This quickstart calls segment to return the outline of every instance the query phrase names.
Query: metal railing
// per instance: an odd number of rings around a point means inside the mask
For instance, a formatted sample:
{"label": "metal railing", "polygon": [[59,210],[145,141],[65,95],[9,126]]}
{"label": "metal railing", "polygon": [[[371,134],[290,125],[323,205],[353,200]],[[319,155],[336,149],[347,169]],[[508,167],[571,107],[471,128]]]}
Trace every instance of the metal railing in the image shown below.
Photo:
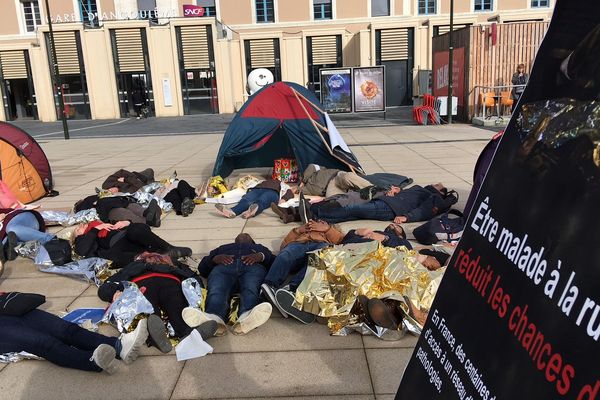
{"label": "metal railing", "polygon": [[[512,99],[512,89],[519,87],[523,88],[527,85],[499,85],[497,86],[474,86],[470,94],[470,95],[474,95],[474,104],[473,117],[475,118],[479,117],[485,120],[495,116],[491,113],[486,116],[486,108],[490,108],[495,109],[496,123],[500,123],[505,117],[501,114],[502,107],[506,107],[508,104],[502,104],[502,99],[509,99],[517,102],[517,100]],[[492,97],[494,100],[494,106],[486,106],[482,101],[487,97]],[[510,117],[510,113],[509,115],[506,117]]]}

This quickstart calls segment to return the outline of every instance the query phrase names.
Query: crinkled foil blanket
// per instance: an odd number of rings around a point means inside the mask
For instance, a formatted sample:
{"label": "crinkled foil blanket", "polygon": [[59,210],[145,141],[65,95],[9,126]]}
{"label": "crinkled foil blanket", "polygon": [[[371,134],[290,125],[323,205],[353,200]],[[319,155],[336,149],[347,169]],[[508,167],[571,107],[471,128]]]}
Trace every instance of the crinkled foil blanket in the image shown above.
{"label": "crinkled foil blanket", "polygon": [[[369,298],[390,299],[398,302],[404,313],[408,314],[407,300],[411,302],[414,307],[425,311],[430,308],[446,268],[441,268],[436,271],[430,271],[417,261],[417,253],[404,247],[394,248],[385,247],[376,242],[364,243],[330,247],[310,254],[306,276],[296,292],[295,306],[306,311],[328,319],[328,325],[333,335],[346,335],[353,331],[372,334],[384,339],[386,335],[397,339],[401,337],[397,332],[388,332],[384,329],[366,324],[363,316],[351,314],[351,310],[359,294]],[[401,330],[419,334],[421,327],[410,318],[405,318]]]}

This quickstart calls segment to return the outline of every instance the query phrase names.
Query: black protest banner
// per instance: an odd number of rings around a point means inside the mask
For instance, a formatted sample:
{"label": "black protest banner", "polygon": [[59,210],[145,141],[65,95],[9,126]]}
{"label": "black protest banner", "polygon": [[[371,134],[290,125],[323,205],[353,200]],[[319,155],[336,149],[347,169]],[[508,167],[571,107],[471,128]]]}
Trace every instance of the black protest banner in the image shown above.
{"label": "black protest banner", "polygon": [[558,0],[547,35],[538,52],[528,85],[508,126],[474,205],[462,238],[450,262],[413,355],[404,373],[396,399],[564,399],[593,400],[600,399],[600,229],[600,68],[600,2],[585,0]]}

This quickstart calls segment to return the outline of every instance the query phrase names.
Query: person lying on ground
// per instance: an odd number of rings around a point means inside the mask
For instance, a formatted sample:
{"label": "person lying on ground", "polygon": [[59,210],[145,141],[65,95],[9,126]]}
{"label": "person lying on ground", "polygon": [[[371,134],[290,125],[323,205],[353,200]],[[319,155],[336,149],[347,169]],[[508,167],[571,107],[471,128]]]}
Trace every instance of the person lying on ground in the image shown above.
{"label": "person lying on ground", "polygon": [[[280,252],[275,259],[268,272],[261,287],[264,295],[281,313],[286,318],[290,315],[304,323],[309,323],[315,320],[315,315],[298,310],[291,306],[293,299],[288,296],[295,291],[302,281],[306,273],[308,256],[307,252],[318,250],[328,246],[341,243],[344,237],[343,233],[326,222],[320,221],[311,221],[306,224],[291,230],[283,240],[280,248]],[[289,290],[282,290],[285,282],[290,274],[293,274],[289,286]]]}
{"label": "person lying on ground", "polygon": [[259,214],[273,203],[281,203],[293,198],[294,194],[293,190],[286,184],[276,179],[267,179],[248,189],[247,193],[243,195],[238,204],[230,209],[222,204],[214,205],[220,214],[228,218],[234,218],[240,214],[245,219],[253,217]]}
{"label": "person lying on ground", "polygon": [[303,173],[299,189],[306,195],[324,196],[329,197],[338,194],[345,193],[352,189],[356,190],[364,188],[372,185],[372,183],[353,172],[348,172],[335,169],[326,168],[315,164],[309,164]]}
{"label": "person lying on ground", "polygon": [[146,339],[148,334],[145,320],[141,320],[134,331],[117,337],[110,337],[89,331],[42,310],[34,309],[21,315],[4,315],[0,313],[0,354],[16,352],[26,352],[41,357],[54,364],[64,367],[87,371],[115,373],[119,364],[119,359],[128,365],[137,358],[139,349]]}
{"label": "person lying on ground", "polygon": [[80,224],[75,230],[75,252],[83,257],[99,257],[113,261],[113,268],[122,268],[134,260],[136,256],[144,252],[155,252],[168,255],[174,258],[191,256],[192,252],[190,248],[173,246],[152,232],[149,226],[145,224],[133,223],[126,221],[119,221],[114,224],[110,224],[94,221],[95,222]]}
{"label": "person lying on ground", "polygon": [[184,309],[183,318],[190,324],[195,324],[209,320],[216,321],[219,325],[218,335],[224,335],[227,331],[226,322],[228,318],[230,301],[235,290],[239,290],[240,298],[240,304],[238,312],[238,318],[232,328],[234,334],[245,334],[267,322],[272,312],[271,304],[264,302],[260,303],[260,288],[269,267],[273,261],[274,257],[270,250],[260,244],[256,244],[250,235],[243,233],[236,237],[234,243],[223,245],[213,250],[202,259],[198,267],[199,272],[202,276],[207,278],[208,285],[205,312],[191,308]]}
{"label": "person lying on ground", "polygon": [[107,279],[98,289],[98,298],[110,303],[116,300],[124,289],[123,281],[136,283],[145,297],[152,305],[155,313],[148,317],[149,343],[164,353],[169,353],[172,348],[165,325],[160,316],[162,312],[173,328],[176,338],[182,339],[188,336],[195,328],[205,341],[214,335],[217,329],[217,324],[213,321],[197,326],[190,326],[185,323],[182,317],[182,312],[188,305],[180,283],[184,280],[190,278],[196,278],[201,286],[201,278],[184,264],[174,263],[169,256],[155,253],[143,252],[135,260]]}
{"label": "person lying on ground", "polygon": [[171,203],[177,215],[181,215],[186,217],[193,213],[195,206],[194,200],[198,195],[195,188],[186,181],[177,179],[174,182],[162,188],[157,190],[154,194],[165,201]]}
{"label": "person lying on ground", "polygon": [[354,229],[347,232],[340,244],[363,243],[365,242],[376,241],[387,247],[394,247],[404,246],[412,250],[412,246],[408,240],[406,240],[406,234],[404,231],[403,227],[397,224],[390,224],[382,231],[374,230],[367,228]]}
{"label": "person lying on ground", "polygon": [[154,173],[153,169],[149,168],[139,172],[132,172],[122,169],[118,170],[107,178],[102,185],[102,189],[110,191],[114,193],[120,192],[121,193],[134,193],[144,186],[155,181],[154,178]]}
{"label": "person lying on ground", "polygon": [[364,204],[342,206],[322,207],[309,205],[306,213],[317,219],[321,219],[333,223],[363,219],[369,219],[387,221],[392,221],[396,223],[414,222],[427,220],[449,209],[458,200],[453,191],[449,191],[440,183],[423,187],[416,185],[406,189],[395,187],[383,196],[377,197]]}
{"label": "person lying on ground", "polygon": [[98,195],[92,195],[78,201],[74,206],[74,211],[79,212],[83,210],[96,209],[99,219],[106,223],[115,223],[119,221],[129,221],[133,223],[144,223],[150,226],[159,227],[161,223],[161,219],[162,211],[159,206],[157,201],[153,199],[146,208],[136,202],[132,197],[126,196],[113,196],[100,198]]}
{"label": "person lying on ground", "polygon": [[22,209],[0,209],[0,238],[3,246],[0,250],[0,261],[10,260],[14,260],[17,256],[15,249],[19,243],[30,241],[37,241],[42,245],[55,238],[55,235],[45,232],[45,225],[41,214],[34,210]]}

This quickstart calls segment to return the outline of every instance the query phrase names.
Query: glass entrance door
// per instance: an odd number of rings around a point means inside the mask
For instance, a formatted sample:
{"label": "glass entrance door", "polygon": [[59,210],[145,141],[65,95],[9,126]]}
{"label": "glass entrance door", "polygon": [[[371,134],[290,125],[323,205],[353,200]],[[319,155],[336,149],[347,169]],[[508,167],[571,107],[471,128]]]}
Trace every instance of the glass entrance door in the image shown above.
{"label": "glass entrance door", "polygon": [[182,85],[184,105],[184,111],[185,115],[209,113],[218,113],[218,101],[216,81],[216,76],[214,70],[208,69],[197,69],[193,70],[185,70],[182,74]]}
{"label": "glass entrance door", "polygon": [[145,107],[147,111],[147,116],[153,116],[154,102],[152,88],[148,75],[145,73],[120,73],[118,76],[118,91],[121,117],[125,118],[130,117],[138,117],[143,115],[143,108]]}

